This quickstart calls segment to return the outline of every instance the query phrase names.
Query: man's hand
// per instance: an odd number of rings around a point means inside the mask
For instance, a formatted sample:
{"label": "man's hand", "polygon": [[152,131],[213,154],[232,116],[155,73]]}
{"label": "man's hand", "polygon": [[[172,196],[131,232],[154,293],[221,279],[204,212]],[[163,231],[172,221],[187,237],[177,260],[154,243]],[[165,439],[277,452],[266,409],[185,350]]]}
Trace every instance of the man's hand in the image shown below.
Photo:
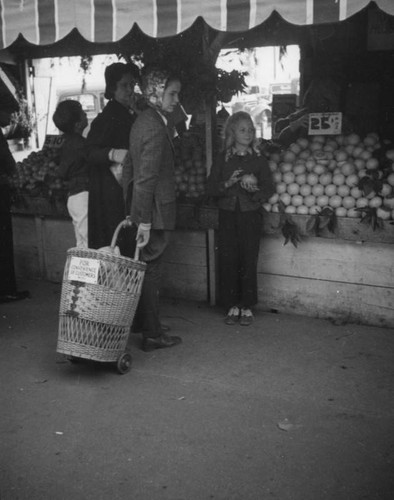
{"label": "man's hand", "polygon": [[137,248],[141,249],[147,245],[149,241],[150,237],[150,233],[151,225],[149,224],[144,224],[142,223],[138,226],[136,238]]}
{"label": "man's hand", "polygon": [[110,161],[121,164],[124,160],[128,151],[127,149],[111,149],[109,153],[109,157]]}

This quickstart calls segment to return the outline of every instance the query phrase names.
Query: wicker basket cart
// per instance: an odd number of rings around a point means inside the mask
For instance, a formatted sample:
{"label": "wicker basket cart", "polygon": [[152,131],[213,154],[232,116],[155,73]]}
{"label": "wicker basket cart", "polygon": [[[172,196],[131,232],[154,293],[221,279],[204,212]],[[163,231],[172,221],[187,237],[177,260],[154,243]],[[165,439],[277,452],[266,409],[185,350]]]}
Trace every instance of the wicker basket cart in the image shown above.
{"label": "wicker basket cart", "polygon": [[60,304],[57,352],[68,355],[72,361],[81,358],[103,362],[115,362],[120,374],[129,372],[131,365],[131,356],[126,350],[130,330],[141,292],[146,264],[138,260],[138,248],[133,259],[121,256],[117,250],[116,243],[120,230],[132,223],[127,219],[119,224],[114,233],[110,248],[97,250],[80,248],[72,248],[67,251],[67,258],[64,271]]}

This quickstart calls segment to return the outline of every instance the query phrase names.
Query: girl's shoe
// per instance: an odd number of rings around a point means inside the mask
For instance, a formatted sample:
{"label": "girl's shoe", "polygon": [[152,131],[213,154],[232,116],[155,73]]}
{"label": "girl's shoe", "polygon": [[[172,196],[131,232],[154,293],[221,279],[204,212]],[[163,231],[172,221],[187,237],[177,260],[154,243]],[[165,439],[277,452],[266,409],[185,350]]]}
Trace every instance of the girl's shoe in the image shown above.
{"label": "girl's shoe", "polygon": [[239,319],[240,313],[240,311],[238,307],[235,306],[231,308],[230,309],[225,319],[225,323],[228,325],[233,325],[237,323]]}
{"label": "girl's shoe", "polygon": [[254,320],[254,318],[253,314],[251,310],[246,308],[242,308],[241,311],[239,324],[242,326],[248,326],[252,324]]}

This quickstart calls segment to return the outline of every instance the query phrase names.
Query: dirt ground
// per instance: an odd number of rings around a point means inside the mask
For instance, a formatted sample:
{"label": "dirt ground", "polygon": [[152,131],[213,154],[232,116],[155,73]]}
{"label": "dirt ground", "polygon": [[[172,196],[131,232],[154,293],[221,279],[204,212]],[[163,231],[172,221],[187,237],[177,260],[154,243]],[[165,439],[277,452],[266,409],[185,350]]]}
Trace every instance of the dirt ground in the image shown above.
{"label": "dirt ground", "polygon": [[0,500],[7,500],[315,500],[393,500],[394,493],[394,330],[349,324],[337,326],[325,320],[278,314],[260,314],[251,327],[225,326],[221,312],[204,303],[165,301],[162,308],[164,322],[183,338],[183,343],[175,348],[145,353],[139,349],[139,335],[129,336],[133,365],[129,373],[120,375],[112,364],[88,362],[73,364],[56,352],[60,285],[46,282],[32,281],[19,284],[19,289],[29,289],[32,298],[13,303],[0,304],[0,377],[1,384],[0,449]]}

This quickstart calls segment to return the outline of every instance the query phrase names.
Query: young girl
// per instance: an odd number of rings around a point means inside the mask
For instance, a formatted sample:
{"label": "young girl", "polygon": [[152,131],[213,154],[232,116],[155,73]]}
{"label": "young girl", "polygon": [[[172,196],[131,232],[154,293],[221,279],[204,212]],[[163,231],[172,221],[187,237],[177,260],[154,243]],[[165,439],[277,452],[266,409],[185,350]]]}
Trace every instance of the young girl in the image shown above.
{"label": "young girl", "polygon": [[254,318],[251,308],[257,303],[257,265],[262,224],[261,204],[271,197],[275,190],[267,160],[262,156],[254,146],[255,140],[255,128],[249,113],[241,111],[229,116],[224,131],[224,149],[218,156],[212,167],[208,182],[208,194],[217,198],[219,211],[218,247],[219,267],[219,301],[228,310],[225,322],[230,325],[238,323],[243,326],[251,325]]}

